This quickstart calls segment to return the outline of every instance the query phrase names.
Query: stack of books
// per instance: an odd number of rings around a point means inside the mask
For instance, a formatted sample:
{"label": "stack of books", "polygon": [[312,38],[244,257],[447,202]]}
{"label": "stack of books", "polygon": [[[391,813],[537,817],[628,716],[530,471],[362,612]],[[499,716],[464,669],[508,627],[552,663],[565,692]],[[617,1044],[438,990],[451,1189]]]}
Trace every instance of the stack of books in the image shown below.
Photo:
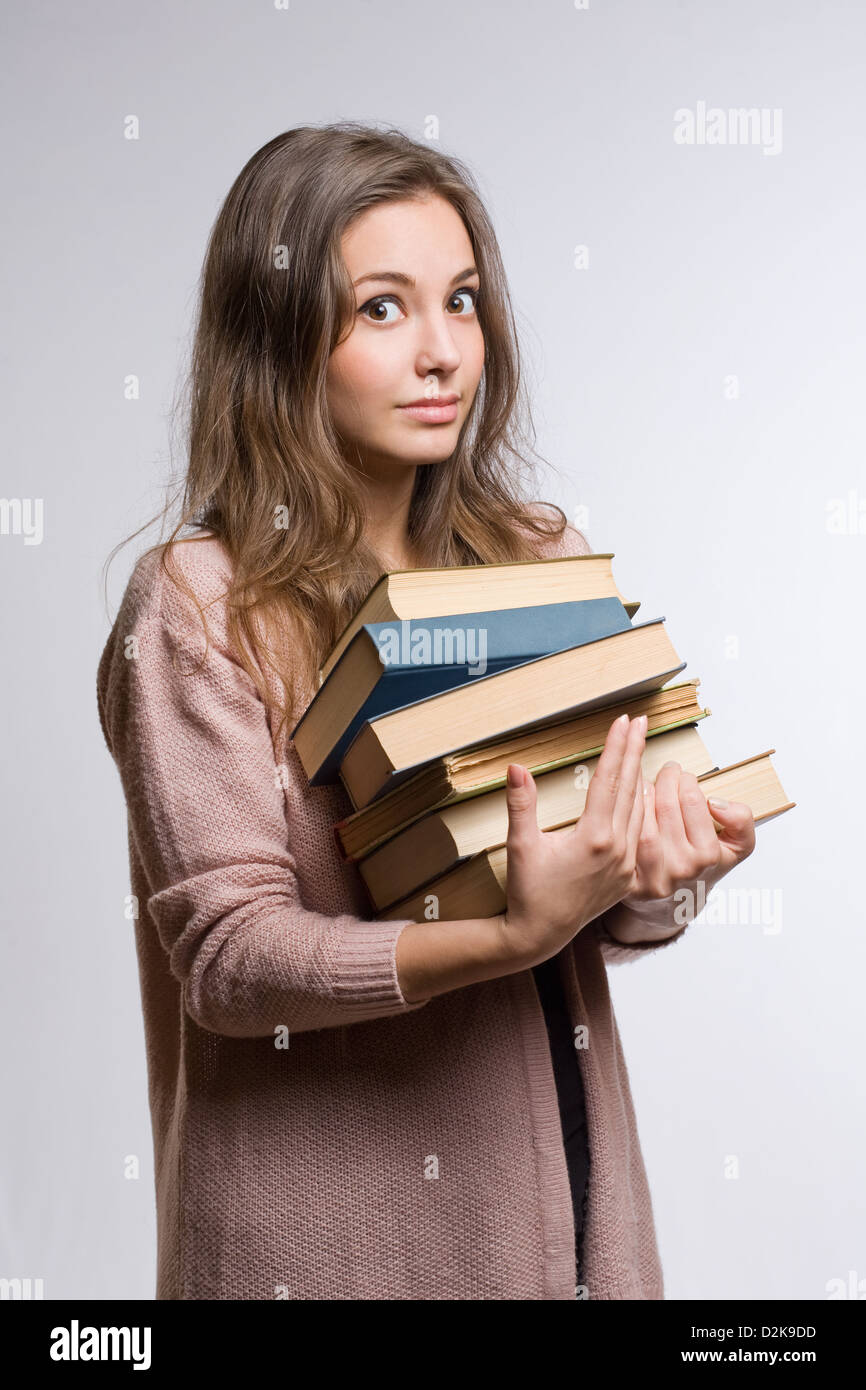
{"label": "stack of books", "polygon": [[625,601],[614,582],[611,552],[523,562],[394,572],[383,575],[344,630],[319,673],[319,688],[291,734],[311,785],[343,782],[355,810],[333,827],[341,857],[356,862],[377,918],[422,920],[433,915],[444,921],[495,915],[506,907],[507,767],[511,761],[530,768],[538,787],[538,825],[545,831],[577,822],[611,722],[622,713],[648,716],[643,772],[651,781],[669,758],[696,775],[705,794],[749,804],[757,824],[791,809],[767,751],[719,769],[697,727],[712,712],[698,701],[699,678],[669,683],[685,669],[660,618],[633,622],[640,603]]}

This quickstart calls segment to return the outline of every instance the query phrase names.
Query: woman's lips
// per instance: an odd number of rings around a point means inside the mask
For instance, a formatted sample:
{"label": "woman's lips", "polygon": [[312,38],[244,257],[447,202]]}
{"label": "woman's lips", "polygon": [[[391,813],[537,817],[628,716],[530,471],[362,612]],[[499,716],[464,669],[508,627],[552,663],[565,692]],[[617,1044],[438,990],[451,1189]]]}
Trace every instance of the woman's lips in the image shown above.
{"label": "woman's lips", "polygon": [[442,404],[432,400],[428,403],[398,407],[401,411],[423,422],[431,424],[452,422],[456,418],[458,411],[458,401]]}

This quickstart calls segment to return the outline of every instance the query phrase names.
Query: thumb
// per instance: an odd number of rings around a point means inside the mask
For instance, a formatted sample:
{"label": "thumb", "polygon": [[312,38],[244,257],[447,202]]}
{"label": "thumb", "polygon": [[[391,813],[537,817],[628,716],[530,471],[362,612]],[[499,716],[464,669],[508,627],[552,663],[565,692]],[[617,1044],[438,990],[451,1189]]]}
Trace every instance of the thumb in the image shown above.
{"label": "thumb", "polygon": [[522,843],[527,843],[537,835],[537,787],[529,770],[518,764],[508,764],[506,781],[506,801],[508,813],[508,844],[514,847]]}
{"label": "thumb", "polygon": [[755,845],[755,829],[753,813],[750,807],[745,803],[710,797],[707,801],[708,808],[713,819],[720,828],[719,837],[723,843],[742,856],[750,853]]}

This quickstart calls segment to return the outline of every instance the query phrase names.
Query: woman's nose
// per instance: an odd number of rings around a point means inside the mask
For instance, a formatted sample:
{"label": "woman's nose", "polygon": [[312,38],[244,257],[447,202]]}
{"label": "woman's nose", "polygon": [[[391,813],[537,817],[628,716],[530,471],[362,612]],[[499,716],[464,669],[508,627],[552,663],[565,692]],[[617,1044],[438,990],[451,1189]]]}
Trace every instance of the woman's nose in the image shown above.
{"label": "woman's nose", "polygon": [[419,349],[421,369],[425,374],[434,370],[452,371],[460,364],[461,356],[449,325],[440,319],[436,320],[426,320],[419,330]]}

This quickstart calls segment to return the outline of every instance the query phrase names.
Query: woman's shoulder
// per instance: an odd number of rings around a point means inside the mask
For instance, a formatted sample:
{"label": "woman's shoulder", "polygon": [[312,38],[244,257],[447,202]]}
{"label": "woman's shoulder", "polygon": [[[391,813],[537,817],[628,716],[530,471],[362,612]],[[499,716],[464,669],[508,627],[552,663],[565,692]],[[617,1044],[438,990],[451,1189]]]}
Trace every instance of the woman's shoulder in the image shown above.
{"label": "woman's shoulder", "polygon": [[[227,631],[227,606],[225,601],[233,567],[223,543],[210,532],[153,546],[136,560],[98,664],[96,685],[100,719],[108,747],[113,752],[128,715],[130,701],[145,690],[167,711],[171,701],[169,692],[209,650],[217,649],[225,656],[233,655]],[[225,687],[227,700],[236,697],[236,688],[221,675],[211,680],[211,693]]]}
{"label": "woman's shoulder", "polygon": [[225,618],[225,601],[231,581],[233,566],[224,543],[212,531],[201,531],[196,535],[153,546],[137,559],[124,592],[119,615],[123,614],[127,624],[159,619],[179,632],[202,625],[201,609],[209,625],[215,623],[218,630],[223,626]]}

